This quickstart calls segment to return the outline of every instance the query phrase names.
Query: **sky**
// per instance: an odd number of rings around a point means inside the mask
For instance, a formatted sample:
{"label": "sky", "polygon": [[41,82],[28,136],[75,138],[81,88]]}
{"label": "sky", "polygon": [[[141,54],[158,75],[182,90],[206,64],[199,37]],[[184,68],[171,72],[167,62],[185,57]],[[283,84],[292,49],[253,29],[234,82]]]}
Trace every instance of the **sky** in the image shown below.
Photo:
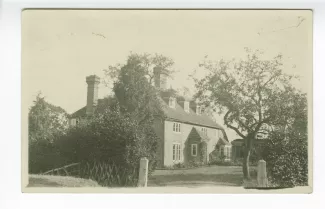
{"label": "sky", "polygon": [[[263,50],[266,58],[271,58],[280,53],[283,55],[284,71],[291,74],[299,75],[302,79],[294,84],[303,91],[308,92],[311,87],[312,65],[312,11],[277,10],[158,10],[24,10],[22,14],[22,89],[23,107],[30,107],[39,91],[43,94],[50,103],[63,107],[69,114],[86,105],[87,84],[85,80],[86,76],[93,74],[104,77],[103,70],[118,63],[125,63],[126,59],[130,52],[141,53],[157,53],[162,54],[173,59],[175,63],[174,68],[178,71],[170,82],[173,88],[180,88],[184,86],[195,92],[194,84],[188,76],[196,69],[205,56],[213,60],[239,58],[245,56],[245,47],[255,50]],[[99,87],[99,98],[103,97],[111,92],[102,82]],[[223,126],[221,117],[216,120]],[[230,136],[236,137],[230,130]]]}

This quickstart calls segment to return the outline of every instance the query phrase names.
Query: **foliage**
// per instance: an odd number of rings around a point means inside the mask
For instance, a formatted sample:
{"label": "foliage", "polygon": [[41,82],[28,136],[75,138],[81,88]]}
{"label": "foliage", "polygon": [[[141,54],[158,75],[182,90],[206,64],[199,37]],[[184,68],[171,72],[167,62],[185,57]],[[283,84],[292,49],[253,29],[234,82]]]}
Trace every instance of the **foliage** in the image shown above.
{"label": "foliage", "polygon": [[[172,68],[174,64],[174,61],[170,58],[167,57],[160,54],[154,54],[154,55],[146,53],[142,54],[133,53],[131,52],[127,59],[127,64],[118,64],[113,66],[109,66],[108,69],[104,70],[106,76],[105,83],[108,85],[115,82],[120,79],[119,78],[121,69],[126,66],[130,66],[130,64],[134,64],[138,65],[138,70],[140,67],[143,74],[147,79],[150,84],[154,84],[154,68],[158,67],[158,68],[162,70],[161,73],[163,73],[167,75],[168,76],[172,76],[176,71]],[[133,62],[135,61],[136,63]]]}
{"label": "foliage", "polygon": [[[153,88],[152,81],[152,73],[148,72],[151,65],[159,65],[167,67],[172,63],[169,59],[162,56],[149,57],[149,55],[143,55],[131,54],[128,58],[127,63],[114,70],[119,73],[117,73],[117,79],[114,84],[113,89],[114,92],[119,104],[120,110],[122,114],[127,113],[133,118],[140,124],[148,124],[152,123],[155,117],[163,117],[163,113],[162,109],[161,104],[157,95],[157,90]],[[169,64],[163,64],[168,61]],[[163,60],[159,62],[157,60]]]}
{"label": "foliage", "polygon": [[30,108],[28,117],[29,117],[28,123],[29,133],[28,132],[29,138],[29,173],[36,173],[43,172],[52,168],[56,166],[60,166],[64,161],[58,153],[58,151],[54,145],[55,139],[65,134],[68,128],[68,122],[67,113],[61,108],[53,105],[45,101],[45,98],[38,94],[35,101],[34,100],[34,105]]}
{"label": "foliage", "polygon": [[285,130],[281,129],[274,130],[271,134],[264,147],[263,156],[267,163],[268,173],[270,180],[274,185],[288,187],[286,186],[308,185],[308,153],[307,146],[308,148],[307,115],[307,101],[306,97],[297,97],[293,109],[296,116],[291,124],[288,124]]}
{"label": "foliage", "polygon": [[[136,178],[134,170],[139,168],[139,162],[141,157],[147,157],[149,160],[149,174],[155,169],[156,163],[156,155],[157,137],[152,129],[147,129],[148,126],[139,126],[136,121],[131,118],[126,114],[122,114],[118,111],[114,111],[106,109],[103,113],[97,114],[90,118],[89,117],[87,122],[70,129],[67,134],[57,141],[56,145],[60,151],[60,156],[64,156],[65,159],[69,159],[69,163],[80,162],[84,165],[88,164],[89,170],[86,169],[82,175],[90,175],[95,180],[100,177],[93,176],[92,169],[98,169],[101,171],[114,168],[120,171],[123,167],[123,174],[120,173],[121,176],[128,176],[128,178]],[[99,182],[97,183],[105,185],[112,181],[108,179],[102,179],[103,183]],[[97,174],[103,177],[106,175],[107,178],[121,178],[123,177],[111,176],[107,176],[108,174]]]}
{"label": "foliage", "polygon": [[38,94],[35,101],[34,100],[34,105],[30,108],[28,117],[29,117],[28,123],[29,133],[29,141],[46,140],[52,143],[54,138],[59,134],[63,134],[67,131],[68,127],[68,114],[61,107],[55,106],[45,101],[45,98]]}
{"label": "foliage", "polygon": [[300,93],[290,84],[293,77],[282,72],[282,56],[278,55],[271,60],[262,59],[262,53],[258,51],[253,53],[248,50],[247,57],[242,60],[233,60],[229,61],[221,60],[217,62],[211,61],[204,61],[200,66],[208,71],[204,78],[196,80],[197,96],[203,103],[224,115],[224,121],[226,126],[234,130],[238,135],[244,139],[244,155],[243,172],[245,178],[250,178],[249,171],[249,160],[255,139],[257,134],[268,127],[275,126],[282,126],[290,122],[292,114],[292,107],[294,104],[294,98]]}
{"label": "foliage", "polygon": [[122,165],[114,163],[98,162],[95,161],[91,162],[85,162],[80,164],[77,176],[86,179],[90,179],[96,181],[100,186],[109,187],[135,186],[137,185],[138,179],[138,168],[132,167],[133,168],[128,168]]}
{"label": "foliage", "polygon": [[29,153],[28,157],[29,159],[29,173],[34,174],[42,173],[51,169],[65,165],[65,159],[61,156],[60,155],[58,150],[55,146],[54,143],[44,140],[38,140],[36,141],[29,141],[29,149],[28,147]]}

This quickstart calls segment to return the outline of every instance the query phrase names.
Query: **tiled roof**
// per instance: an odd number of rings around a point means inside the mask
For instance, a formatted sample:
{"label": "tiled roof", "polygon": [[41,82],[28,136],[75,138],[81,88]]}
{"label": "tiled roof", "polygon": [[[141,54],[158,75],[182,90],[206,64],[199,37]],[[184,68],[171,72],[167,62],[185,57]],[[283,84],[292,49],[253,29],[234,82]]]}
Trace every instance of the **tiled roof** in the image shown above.
{"label": "tiled roof", "polygon": [[219,139],[218,144],[227,145],[232,145],[226,140],[228,139],[220,138]]}
{"label": "tiled roof", "polygon": [[77,111],[71,114],[70,117],[73,118],[82,117],[86,116],[86,107],[87,106],[83,107]]}
{"label": "tiled roof", "polygon": [[[86,116],[86,112],[87,106],[85,106],[75,112],[71,114],[70,115],[71,118],[84,117]],[[98,107],[97,111],[100,110],[102,110],[104,106],[103,103],[105,102],[105,98],[103,99],[98,99],[98,104],[97,109]]]}
{"label": "tiled roof", "polygon": [[175,108],[173,108],[169,107],[167,101],[163,100],[163,109],[165,114],[168,119],[175,121],[177,121],[191,124],[203,126],[215,128],[223,130],[223,127],[218,124],[211,119],[208,115],[203,114],[199,115],[195,113],[192,109],[193,108],[189,108],[189,112],[187,112],[183,109],[184,108],[177,103],[176,102]]}
{"label": "tiled roof", "polygon": [[[164,113],[168,120],[176,121],[190,124],[208,127],[224,130],[224,128],[211,119],[208,115],[202,114],[199,115],[195,113],[193,109],[189,107],[189,112],[186,112],[181,105],[177,102],[176,103],[175,108],[173,108],[169,107],[167,101],[163,99],[161,99],[161,101]],[[83,107],[77,111],[69,116],[73,118],[78,117],[82,117],[86,116],[86,107],[87,106]],[[100,98],[97,103],[100,104],[101,100]]]}

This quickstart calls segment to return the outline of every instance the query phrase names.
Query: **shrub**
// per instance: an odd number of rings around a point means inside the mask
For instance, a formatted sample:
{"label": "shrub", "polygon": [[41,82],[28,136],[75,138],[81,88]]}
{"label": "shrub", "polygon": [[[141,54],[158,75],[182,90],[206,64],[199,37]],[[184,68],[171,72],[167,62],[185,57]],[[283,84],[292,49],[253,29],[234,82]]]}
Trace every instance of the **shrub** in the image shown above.
{"label": "shrub", "polygon": [[[119,178],[120,175],[125,176],[131,176],[129,181],[121,181],[123,186],[127,182],[132,186],[131,179],[137,179],[137,170],[139,166],[140,157],[147,157],[149,161],[149,175],[156,168],[156,157],[155,157],[157,142],[157,137],[151,126],[143,126],[139,127],[133,120],[126,116],[120,114],[116,111],[111,111],[107,110],[105,113],[97,115],[93,118],[88,119],[88,122],[77,127],[70,129],[66,135],[55,142],[61,156],[70,161],[66,163],[82,162],[83,165],[88,165],[87,169],[83,172],[82,176],[97,176],[92,173],[94,169],[102,172],[114,168],[116,172],[109,174],[97,174],[102,177],[94,177],[94,181],[100,179],[99,185],[111,185],[110,179]],[[113,175],[118,175],[115,177],[110,177]],[[109,179],[101,179],[105,177]]]}
{"label": "shrub", "polygon": [[176,163],[178,164],[174,164],[172,167],[172,168],[177,169],[184,168],[188,167],[183,163]]}
{"label": "shrub", "polygon": [[106,187],[115,187],[132,186],[136,186],[138,181],[138,175],[139,169],[136,167],[126,167],[123,165],[117,164],[113,162],[99,162],[93,161],[91,162],[84,162],[80,164],[77,176],[82,178],[89,179],[96,181],[100,185]]}
{"label": "shrub", "polygon": [[301,185],[307,185],[308,181],[308,159],[307,144],[306,140],[299,140],[299,138],[292,138],[287,141],[283,139],[283,135],[280,133],[272,133],[271,136],[272,140],[268,140],[266,145],[264,149],[264,158],[267,163],[268,174],[269,180],[273,185],[285,187],[289,187]]}
{"label": "shrub", "polygon": [[54,168],[56,167],[60,167],[60,165],[64,162],[59,162],[63,160],[62,159],[59,154],[58,151],[54,145],[54,144],[46,140],[37,140],[32,141],[29,141],[29,173],[34,174],[36,174],[41,173]]}

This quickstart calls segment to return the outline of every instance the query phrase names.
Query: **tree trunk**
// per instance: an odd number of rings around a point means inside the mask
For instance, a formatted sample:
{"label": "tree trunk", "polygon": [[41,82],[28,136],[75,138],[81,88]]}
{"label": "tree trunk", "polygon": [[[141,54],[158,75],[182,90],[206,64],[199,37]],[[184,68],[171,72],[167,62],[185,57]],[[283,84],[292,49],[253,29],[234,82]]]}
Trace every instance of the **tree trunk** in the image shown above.
{"label": "tree trunk", "polygon": [[244,140],[244,154],[243,165],[243,169],[244,179],[249,180],[250,178],[250,172],[249,168],[250,156],[252,148],[252,145],[254,137],[254,133],[249,133],[245,139]]}
{"label": "tree trunk", "polygon": [[249,180],[250,178],[249,162],[250,157],[250,153],[251,151],[249,147],[245,147],[244,154],[243,165],[243,169],[244,179]]}

